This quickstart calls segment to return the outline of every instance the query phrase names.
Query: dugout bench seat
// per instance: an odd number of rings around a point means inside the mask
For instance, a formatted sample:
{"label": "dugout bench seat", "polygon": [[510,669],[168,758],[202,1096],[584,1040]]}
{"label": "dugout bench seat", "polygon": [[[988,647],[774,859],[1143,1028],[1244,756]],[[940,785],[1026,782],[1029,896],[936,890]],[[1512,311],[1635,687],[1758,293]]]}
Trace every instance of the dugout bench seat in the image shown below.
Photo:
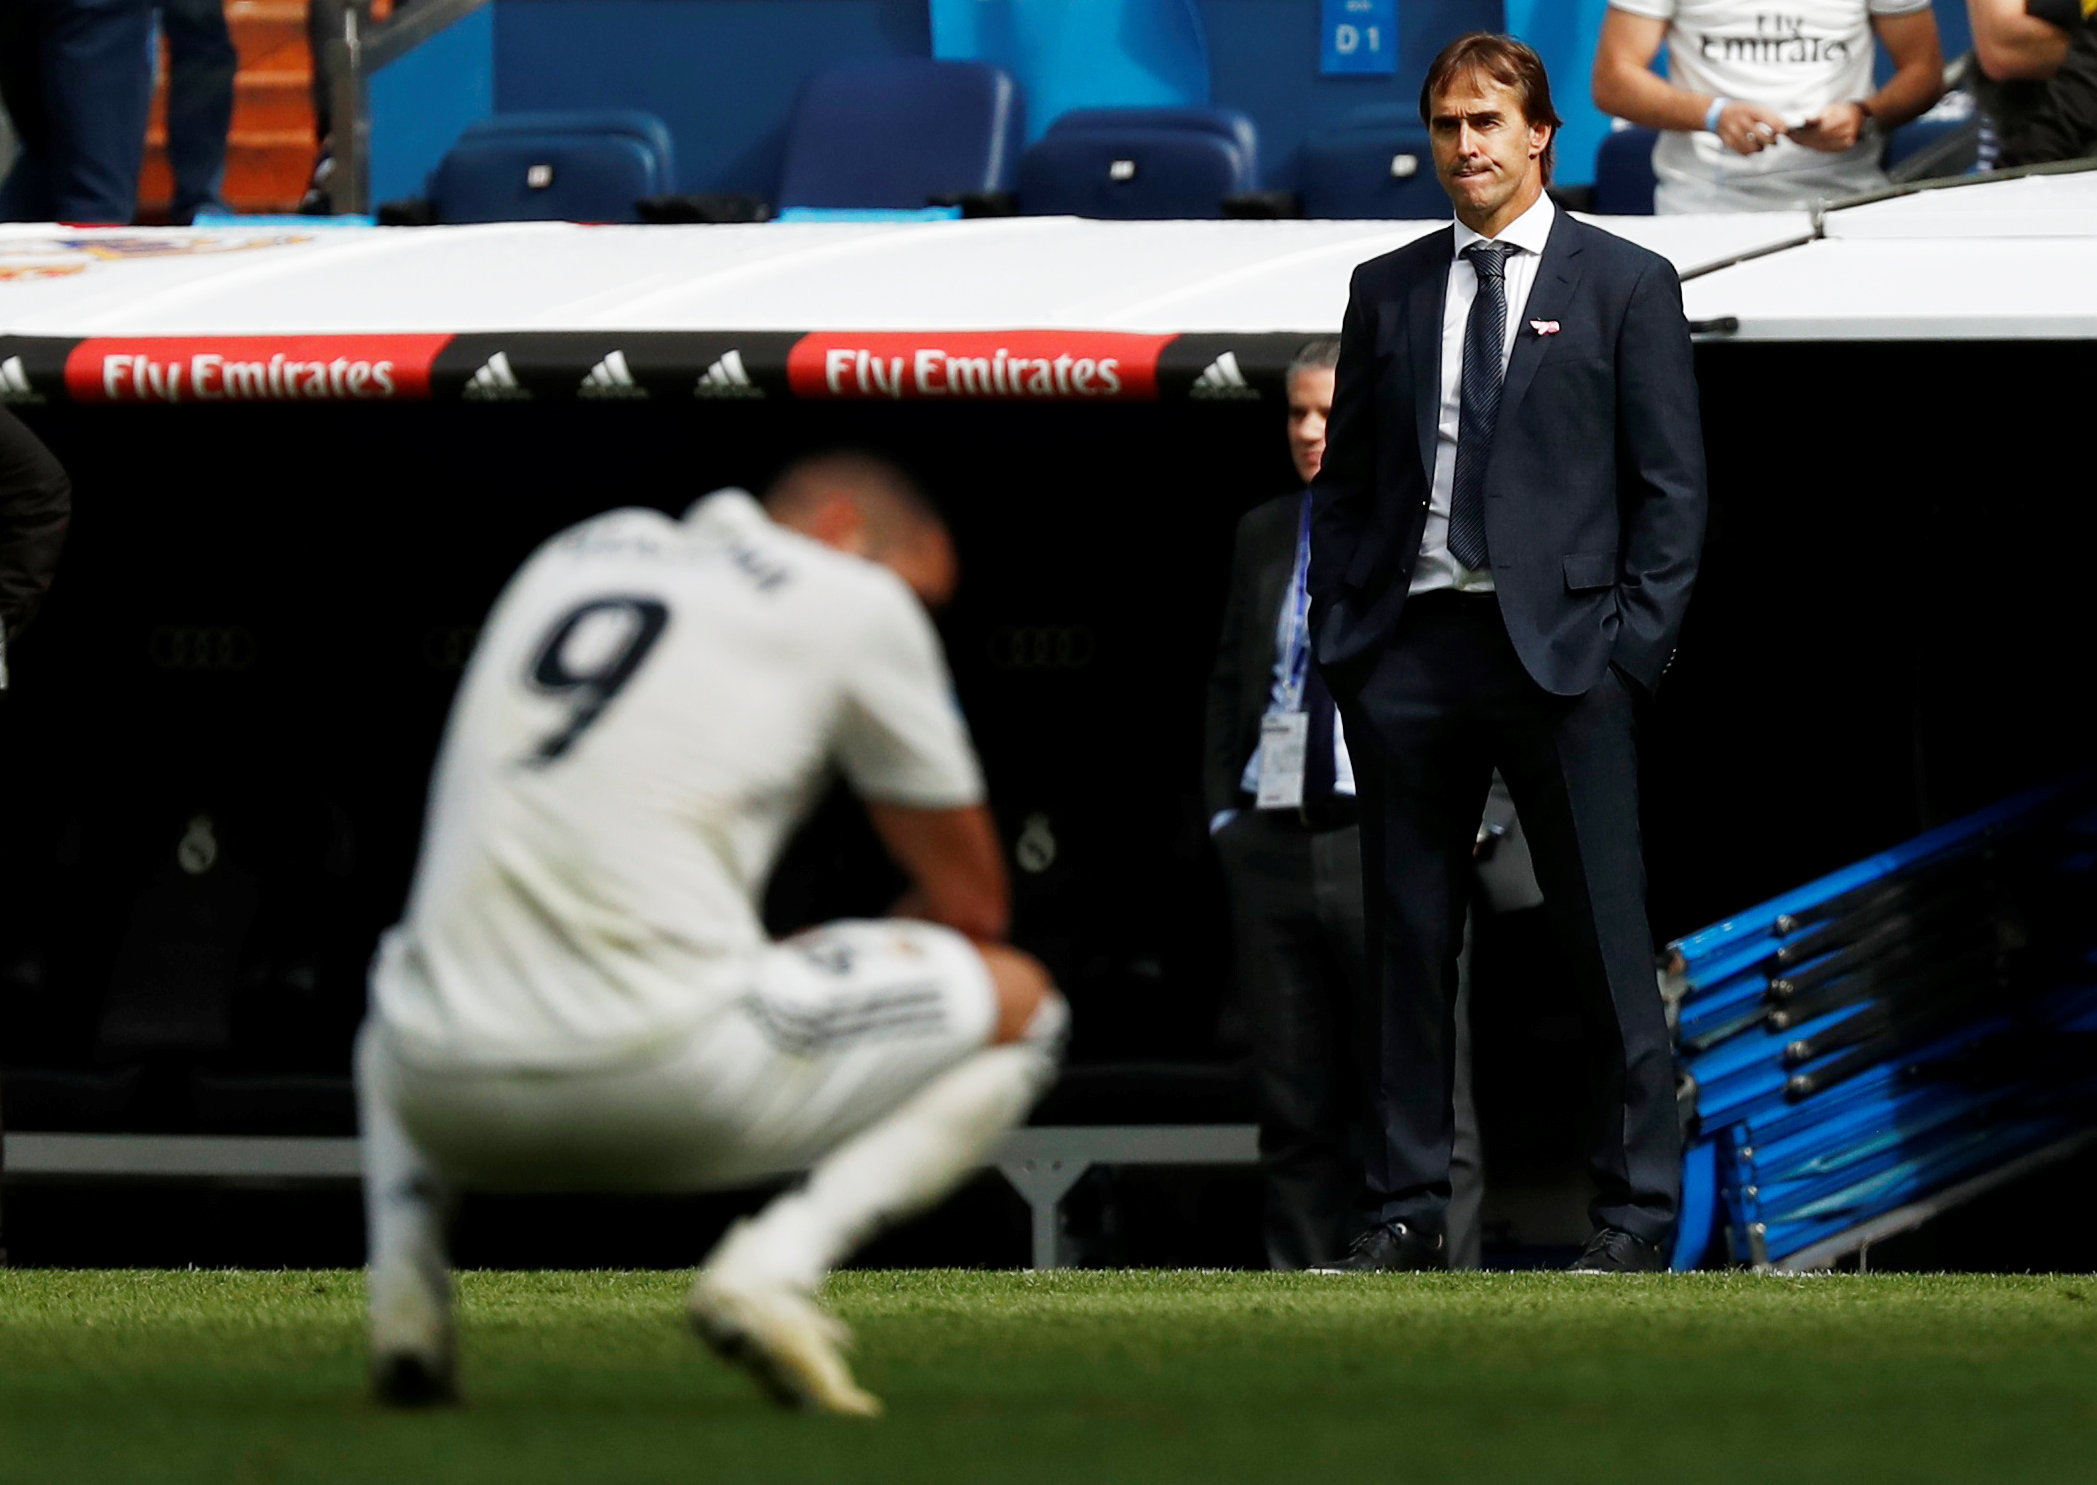
{"label": "dugout bench seat", "polygon": [[[248,1184],[353,1183],[360,1174],[356,1138],[19,1133],[5,1135],[4,1165],[8,1179],[137,1180]],[[1033,1126],[1014,1131],[985,1164],[998,1170],[1030,1206],[1032,1217],[1032,1266],[1040,1270],[1064,1265],[1060,1212],[1063,1198],[1094,1165],[1243,1166],[1257,1162],[1257,1130],[1249,1125]]]}

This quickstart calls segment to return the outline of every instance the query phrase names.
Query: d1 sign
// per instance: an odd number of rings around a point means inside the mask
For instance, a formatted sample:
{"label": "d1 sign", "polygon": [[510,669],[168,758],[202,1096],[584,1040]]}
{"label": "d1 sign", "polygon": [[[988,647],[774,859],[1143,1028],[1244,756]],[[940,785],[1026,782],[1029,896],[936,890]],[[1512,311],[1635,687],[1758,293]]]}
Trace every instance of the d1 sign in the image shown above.
{"label": "d1 sign", "polygon": [[1325,75],[1395,75],[1397,60],[1396,0],[1321,0],[1321,73]]}

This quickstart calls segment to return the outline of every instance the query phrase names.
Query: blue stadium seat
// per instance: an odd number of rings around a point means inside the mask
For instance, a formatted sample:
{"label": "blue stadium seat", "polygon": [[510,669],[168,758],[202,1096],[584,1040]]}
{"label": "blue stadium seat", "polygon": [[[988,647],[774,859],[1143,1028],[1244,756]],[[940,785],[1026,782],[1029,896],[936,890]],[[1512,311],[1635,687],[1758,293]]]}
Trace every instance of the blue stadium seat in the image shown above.
{"label": "blue stadium seat", "polygon": [[1305,216],[1314,218],[1439,219],[1448,216],[1448,201],[1435,176],[1428,132],[1416,119],[1383,107],[1368,116],[1358,112],[1337,127],[1306,139],[1300,156],[1299,192]]}
{"label": "blue stadium seat", "polygon": [[1235,110],[1184,108],[1077,109],[1060,117],[1021,159],[1019,204],[1028,215],[1068,215],[1117,220],[1222,217],[1224,198],[1258,188],[1257,135],[1251,120]]}
{"label": "blue stadium seat", "polygon": [[791,115],[777,205],[781,208],[923,209],[933,198],[1011,190],[1023,137],[1023,103],[1018,85],[1001,69],[979,62],[897,58],[841,65],[813,75],[803,86]]}
{"label": "blue stadium seat", "polygon": [[546,220],[637,222],[636,200],[674,191],[674,155],[668,128],[653,115],[629,110],[543,112],[502,115],[469,126],[431,175],[430,198],[436,220],[446,223]]}
{"label": "blue stadium seat", "polygon": [[669,130],[662,118],[635,108],[531,111],[494,115],[469,125],[461,132],[460,140],[545,134],[585,134],[631,137],[659,158],[667,175],[674,178],[674,144]]}
{"label": "blue stadium seat", "polygon": [[1652,129],[1635,127],[1611,131],[1597,151],[1594,186],[1594,209],[1597,214],[1620,216],[1653,215],[1655,182],[1651,155],[1659,135]]}
{"label": "blue stadium seat", "polygon": [[1211,134],[1233,143],[1240,152],[1249,189],[1256,188],[1260,176],[1257,128],[1250,116],[1236,109],[1183,106],[1146,106],[1142,107],[1093,107],[1073,109],[1058,116],[1048,127],[1047,134],[1093,134],[1134,129],[1148,129]]}

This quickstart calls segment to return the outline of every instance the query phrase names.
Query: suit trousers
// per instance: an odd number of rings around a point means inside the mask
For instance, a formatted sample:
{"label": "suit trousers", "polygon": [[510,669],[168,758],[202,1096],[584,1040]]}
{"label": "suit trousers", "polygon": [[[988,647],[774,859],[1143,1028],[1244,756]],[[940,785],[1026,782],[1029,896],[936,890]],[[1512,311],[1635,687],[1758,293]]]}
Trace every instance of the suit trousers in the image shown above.
{"label": "suit trousers", "polygon": [[1390,643],[1342,706],[1362,800],[1367,943],[1379,962],[1381,993],[1371,999],[1372,1131],[1365,1167],[1369,1215],[1431,1231],[1444,1229],[1451,1190],[1457,972],[1478,824],[1495,766],[1502,771],[1524,826],[1551,923],[1564,946],[1578,1011],[1589,1029],[1591,1110],[1589,1162],[1596,1184],[1593,1219],[1664,1244],[1677,1214],[1681,1153],[1672,1048],[1655,974],[1638,819],[1636,702],[1614,669],[1581,697],[1554,696],[1531,679],[1511,643],[1494,597],[1441,592],[1410,598]]}
{"label": "suit trousers", "polygon": [[19,137],[20,151],[0,191],[0,221],[50,221],[127,224],[133,219],[153,82],[149,49],[153,0],[8,0],[0,6],[0,92]]}
{"label": "suit trousers", "polygon": [[[1237,977],[1249,1034],[1259,1113],[1265,1244],[1271,1268],[1289,1271],[1337,1258],[1364,1224],[1357,1207],[1367,1124],[1360,1048],[1367,1015],[1360,832],[1352,826],[1316,830],[1291,812],[1245,810],[1215,838],[1231,904]],[[1481,1180],[1478,1134],[1469,1091],[1467,1046],[1458,1053],[1453,1157],[1452,1256],[1457,1266],[1476,1267]]]}

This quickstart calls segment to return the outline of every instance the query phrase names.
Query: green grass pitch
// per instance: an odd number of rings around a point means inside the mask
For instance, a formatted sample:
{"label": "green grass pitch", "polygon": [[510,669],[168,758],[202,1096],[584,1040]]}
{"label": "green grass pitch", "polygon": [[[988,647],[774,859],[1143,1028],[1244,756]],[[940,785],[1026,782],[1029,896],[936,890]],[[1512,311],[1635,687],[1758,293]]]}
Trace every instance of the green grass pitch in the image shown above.
{"label": "green grass pitch", "polygon": [[680,1324],[684,1277],[665,1273],[468,1273],[461,1278],[465,1408],[440,1414],[388,1416],[363,1399],[359,1276],[340,1272],[0,1272],[0,1479],[9,1482],[537,1482],[838,1480],[999,1481],[1640,1482],[2097,1481],[2097,1280],[2081,1278],[1472,1275],[1336,1279],[1223,1273],[854,1272],[835,1278],[827,1298],[859,1331],[859,1372],[891,1409],[877,1424],[778,1414],[692,1342]]}

